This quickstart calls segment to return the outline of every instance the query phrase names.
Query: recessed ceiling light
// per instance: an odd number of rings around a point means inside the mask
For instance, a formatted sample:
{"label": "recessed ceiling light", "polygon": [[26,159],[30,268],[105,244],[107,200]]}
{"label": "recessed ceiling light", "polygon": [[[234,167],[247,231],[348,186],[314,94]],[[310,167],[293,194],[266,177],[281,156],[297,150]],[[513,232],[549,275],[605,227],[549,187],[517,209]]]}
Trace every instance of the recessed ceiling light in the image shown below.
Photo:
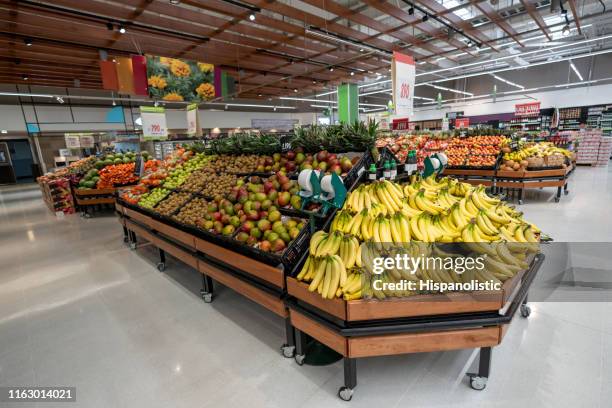
{"label": "recessed ceiling light", "polygon": [[258,97],[262,97],[263,96],[260,92],[260,94],[258,94]]}
{"label": "recessed ceiling light", "polygon": [[256,18],[255,14],[253,13],[252,12],[249,16],[249,20],[252,21],[254,21]]}
{"label": "recessed ceiling light", "polygon": [[361,47],[359,51],[361,52],[364,52],[364,49],[362,48]]}
{"label": "recessed ceiling light", "polygon": [[27,75],[23,74],[22,77],[23,80],[28,80],[29,79]]}
{"label": "recessed ceiling light", "polygon": [[329,67],[329,71],[332,72],[334,71],[334,68],[333,67]]}
{"label": "recessed ceiling light", "polygon": [[28,46],[32,46],[33,43],[32,39],[28,38],[25,38],[24,41],[25,45]]}
{"label": "recessed ceiling light", "polygon": [[355,73],[352,71],[350,73],[351,76],[354,76]]}
{"label": "recessed ceiling light", "polygon": [[293,93],[297,93],[298,91],[298,90],[296,87],[293,91],[295,92]]}
{"label": "recessed ceiling light", "polygon": [[119,26],[119,33],[124,34],[125,34],[127,30],[126,29],[124,26]]}

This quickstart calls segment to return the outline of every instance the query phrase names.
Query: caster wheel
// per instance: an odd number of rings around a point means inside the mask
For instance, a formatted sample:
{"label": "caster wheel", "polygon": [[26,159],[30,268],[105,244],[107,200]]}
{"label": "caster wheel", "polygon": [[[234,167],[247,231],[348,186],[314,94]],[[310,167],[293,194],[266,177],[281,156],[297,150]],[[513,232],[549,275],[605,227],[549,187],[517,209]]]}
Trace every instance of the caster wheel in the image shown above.
{"label": "caster wheel", "polygon": [[161,262],[157,264],[157,269],[161,272],[165,271],[166,267],[165,263],[164,263]]}
{"label": "caster wheel", "polygon": [[291,346],[284,344],[281,347],[281,351],[282,355],[286,358],[291,358],[295,356],[295,346]]}
{"label": "caster wheel", "polygon": [[339,398],[345,401],[350,401],[352,398],[354,390],[347,387],[341,387],[338,392],[338,394]]}
{"label": "caster wheel", "polygon": [[485,389],[487,384],[487,378],[483,377],[475,376],[470,378],[470,387],[475,390],[481,391]]}
{"label": "caster wheel", "polygon": [[131,250],[135,250],[137,246],[136,243],[132,243],[134,242],[130,243],[130,245],[129,245]]}
{"label": "caster wheel", "polygon": [[519,199],[518,202],[519,205],[522,205],[523,204],[523,200],[521,199]]}
{"label": "caster wheel", "polygon": [[531,308],[527,305],[524,304],[520,306],[520,311],[521,315],[523,318],[527,318],[530,316],[531,312]]}
{"label": "caster wheel", "polygon": [[298,365],[302,366],[304,364],[305,356],[304,354],[298,355],[300,354],[296,354],[294,357],[295,360]]}
{"label": "caster wheel", "polygon": [[202,299],[203,299],[205,303],[211,303],[212,301],[212,294],[210,293],[203,293],[202,295]]}
{"label": "caster wheel", "polygon": [[556,202],[554,203],[558,203],[560,200],[560,198],[559,197],[555,197],[554,201]]}

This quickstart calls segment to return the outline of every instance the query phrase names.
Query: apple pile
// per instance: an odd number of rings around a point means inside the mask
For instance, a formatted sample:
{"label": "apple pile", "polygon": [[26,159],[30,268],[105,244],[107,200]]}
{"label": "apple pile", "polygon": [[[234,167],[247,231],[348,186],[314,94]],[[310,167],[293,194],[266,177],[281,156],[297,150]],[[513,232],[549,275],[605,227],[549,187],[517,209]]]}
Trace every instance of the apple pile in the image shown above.
{"label": "apple pile", "polygon": [[268,210],[272,206],[279,208],[288,208],[301,209],[301,198],[298,194],[299,188],[297,181],[289,179],[286,175],[279,171],[279,172],[265,179],[258,176],[253,176],[249,177],[248,181],[243,180],[239,180],[236,185],[231,191],[227,198],[233,203],[237,202],[247,207],[260,207],[264,210]]}
{"label": "apple pile", "polygon": [[264,252],[280,253],[288,246],[290,242],[296,239],[302,229],[306,225],[306,221],[298,218],[283,217],[278,210],[272,210],[267,213],[266,217],[256,221],[250,219],[244,222],[240,227],[235,239],[248,245],[254,246]]}
{"label": "apple pile", "polygon": [[288,151],[284,153],[275,153],[270,157],[266,155],[263,166],[258,167],[258,171],[273,172],[282,172],[287,174],[308,169],[320,170],[324,172],[335,172],[339,175],[344,175],[350,171],[358,158],[353,161],[345,156],[341,156],[324,150],[314,154],[306,153],[300,148]]}

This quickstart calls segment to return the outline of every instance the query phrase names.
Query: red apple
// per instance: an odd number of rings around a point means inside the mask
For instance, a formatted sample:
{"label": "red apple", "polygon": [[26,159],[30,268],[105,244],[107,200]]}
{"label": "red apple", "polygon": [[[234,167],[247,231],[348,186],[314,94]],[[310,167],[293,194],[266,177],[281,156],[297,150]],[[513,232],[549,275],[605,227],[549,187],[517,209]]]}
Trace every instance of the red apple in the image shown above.
{"label": "red apple", "polygon": [[254,228],[255,224],[253,221],[250,221],[248,220],[244,222],[241,227],[242,231],[249,233],[252,228]]}
{"label": "red apple", "polygon": [[271,181],[267,181],[263,183],[264,191],[267,195],[268,192],[274,188],[274,186],[272,182]]}
{"label": "red apple", "polygon": [[263,241],[261,241],[259,245],[259,249],[265,252],[270,252],[271,248],[271,244],[269,241],[265,240]]}
{"label": "red apple", "polygon": [[294,160],[296,156],[296,153],[294,151],[290,150],[285,154],[285,155],[288,160]]}
{"label": "red apple", "polygon": [[278,197],[278,205],[282,207],[283,207],[287,206],[290,202],[291,196],[289,192],[285,191],[284,191],[280,193]]}
{"label": "red apple", "polygon": [[322,161],[326,161],[328,157],[328,152],[324,150],[317,153],[316,157],[317,161],[322,162]]}

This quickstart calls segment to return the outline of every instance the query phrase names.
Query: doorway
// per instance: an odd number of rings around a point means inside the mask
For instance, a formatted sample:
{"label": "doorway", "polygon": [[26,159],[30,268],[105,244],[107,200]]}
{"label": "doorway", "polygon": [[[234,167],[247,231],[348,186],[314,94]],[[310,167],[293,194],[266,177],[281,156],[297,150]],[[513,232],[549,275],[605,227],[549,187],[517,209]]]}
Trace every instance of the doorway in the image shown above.
{"label": "doorway", "polygon": [[29,183],[34,182],[33,165],[34,163],[31,148],[28,140],[5,140],[10,158],[14,179],[16,183]]}

